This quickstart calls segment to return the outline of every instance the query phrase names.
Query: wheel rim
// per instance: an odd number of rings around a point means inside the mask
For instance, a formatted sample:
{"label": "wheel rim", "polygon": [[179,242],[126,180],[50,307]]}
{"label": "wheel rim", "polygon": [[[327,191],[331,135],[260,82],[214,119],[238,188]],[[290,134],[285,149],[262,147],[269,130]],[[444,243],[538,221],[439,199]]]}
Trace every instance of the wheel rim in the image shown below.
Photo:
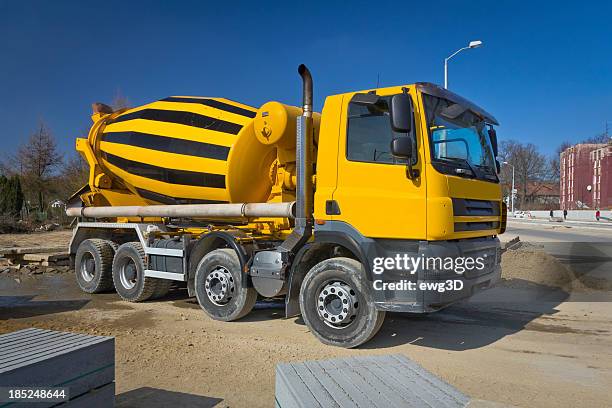
{"label": "wheel rim", "polygon": [[357,314],[359,305],[356,293],[348,284],[342,281],[333,281],[327,283],[319,292],[317,296],[317,310],[320,317],[326,325],[336,329],[342,329],[353,323]]}
{"label": "wheel rim", "polygon": [[86,251],[81,258],[80,273],[83,279],[87,282],[91,282],[95,277],[96,270],[95,269],[95,261],[92,254]]}
{"label": "wheel rim", "polygon": [[216,266],[207,276],[204,284],[206,293],[210,301],[217,306],[224,306],[231,300],[234,295],[235,289],[234,279],[228,269],[222,266]]}
{"label": "wheel rim", "polygon": [[138,277],[136,265],[134,261],[130,259],[126,259],[120,267],[119,274],[121,283],[123,287],[127,289],[131,289],[135,287],[137,283],[137,277]]}

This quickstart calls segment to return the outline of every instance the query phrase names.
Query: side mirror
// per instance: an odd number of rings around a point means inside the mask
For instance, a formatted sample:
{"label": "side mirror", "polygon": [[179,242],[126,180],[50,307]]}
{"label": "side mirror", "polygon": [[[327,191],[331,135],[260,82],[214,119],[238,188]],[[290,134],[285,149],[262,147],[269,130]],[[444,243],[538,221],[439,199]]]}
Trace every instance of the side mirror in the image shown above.
{"label": "side mirror", "polygon": [[410,133],[413,119],[412,115],[413,115],[412,101],[410,96],[406,93],[393,95],[389,109],[391,124],[393,131],[400,133]]}
{"label": "side mirror", "polygon": [[492,145],[494,156],[495,157],[499,156],[498,155],[498,142],[497,138],[496,131],[493,127],[489,127],[488,132],[489,137]]}
{"label": "side mirror", "polygon": [[394,138],[391,142],[391,154],[396,158],[409,160],[412,158],[413,148],[412,137],[400,137]]}

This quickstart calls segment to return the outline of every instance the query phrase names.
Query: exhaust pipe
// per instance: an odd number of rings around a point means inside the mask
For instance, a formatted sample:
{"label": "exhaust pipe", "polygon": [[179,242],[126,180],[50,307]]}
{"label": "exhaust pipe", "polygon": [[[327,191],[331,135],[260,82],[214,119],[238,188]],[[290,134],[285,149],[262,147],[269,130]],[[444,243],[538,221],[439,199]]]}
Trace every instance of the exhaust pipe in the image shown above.
{"label": "exhaust pipe", "polygon": [[314,195],[312,182],[313,172],[312,148],[313,144],[313,82],[311,74],[307,67],[302,63],[298,68],[298,72],[302,79],[303,85],[303,112],[301,116],[297,118],[296,137],[297,180],[296,193],[296,207],[295,226],[292,232],[280,246],[280,249],[292,252],[306,243],[312,234],[313,219],[312,221]]}
{"label": "exhaust pipe", "polygon": [[308,68],[302,63],[298,68],[298,72],[301,77],[303,82],[303,116],[308,117],[312,117],[313,109],[313,82],[311,74]]}

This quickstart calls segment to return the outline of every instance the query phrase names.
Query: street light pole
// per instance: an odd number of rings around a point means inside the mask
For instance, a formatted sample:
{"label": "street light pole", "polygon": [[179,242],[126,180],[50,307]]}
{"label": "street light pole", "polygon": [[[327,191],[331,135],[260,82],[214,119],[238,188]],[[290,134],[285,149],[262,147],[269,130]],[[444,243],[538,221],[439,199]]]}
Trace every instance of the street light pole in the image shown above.
{"label": "street light pole", "polygon": [[453,53],[444,60],[444,88],[448,90],[448,61],[463,50],[475,48],[482,46],[482,41],[478,40],[475,40],[470,42],[467,47],[465,47],[461,48]]}
{"label": "street light pole", "polygon": [[503,164],[508,165],[512,167],[512,179],[511,198],[511,211],[513,215],[514,213],[514,205],[515,185],[515,167],[511,164],[506,161],[504,161]]}

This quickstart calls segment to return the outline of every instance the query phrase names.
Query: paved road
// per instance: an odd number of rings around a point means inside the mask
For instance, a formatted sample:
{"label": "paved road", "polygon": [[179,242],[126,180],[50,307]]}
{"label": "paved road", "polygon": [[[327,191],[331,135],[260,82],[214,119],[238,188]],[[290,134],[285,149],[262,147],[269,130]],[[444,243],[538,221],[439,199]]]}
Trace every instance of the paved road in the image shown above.
{"label": "paved road", "polygon": [[520,235],[521,241],[538,242],[605,242],[612,243],[612,224],[601,224],[578,222],[566,222],[562,223],[550,222],[546,220],[523,220],[509,219],[506,232],[499,237],[504,243]]}

